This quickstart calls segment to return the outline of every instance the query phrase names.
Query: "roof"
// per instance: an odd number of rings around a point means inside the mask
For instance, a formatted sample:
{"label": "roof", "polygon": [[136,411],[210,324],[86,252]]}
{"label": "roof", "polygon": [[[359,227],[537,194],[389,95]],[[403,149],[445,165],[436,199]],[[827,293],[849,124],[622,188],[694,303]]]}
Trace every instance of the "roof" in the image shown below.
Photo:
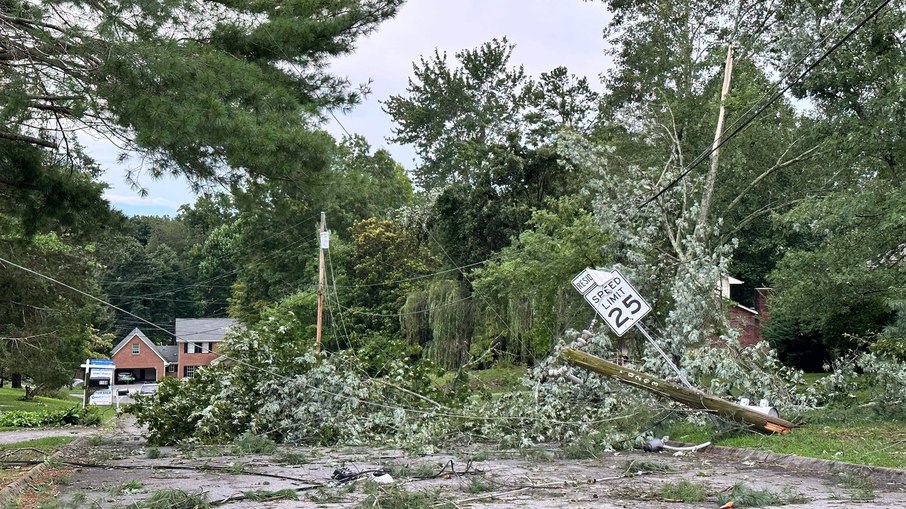
{"label": "roof", "polygon": [[[137,326],[121,340],[111,351],[111,357],[115,356],[123,347],[131,341],[133,337],[138,337],[143,342],[162,359],[165,363],[170,362],[175,362],[175,355],[173,360],[168,359],[160,350],[167,347],[161,347],[154,344]],[[174,344],[173,348],[176,348]]]}
{"label": "roof", "polygon": [[745,311],[753,315],[757,315],[761,314],[758,311],[740,304],[736,303],[736,307]]}
{"label": "roof", "polygon": [[223,341],[227,328],[239,325],[238,320],[231,318],[203,318],[195,319],[177,318],[175,322],[175,334],[177,342]]}
{"label": "roof", "polygon": [[178,345],[159,345],[154,348],[159,352],[166,362],[170,363],[174,363],[178,362]]}

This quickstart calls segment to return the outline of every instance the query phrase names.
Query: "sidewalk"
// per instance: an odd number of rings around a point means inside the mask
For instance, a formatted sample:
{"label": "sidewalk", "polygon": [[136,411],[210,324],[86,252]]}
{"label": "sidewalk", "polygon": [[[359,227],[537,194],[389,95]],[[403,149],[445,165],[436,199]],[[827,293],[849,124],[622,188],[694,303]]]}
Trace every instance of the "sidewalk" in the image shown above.
{"label": "sidewalk", "polygon": [[46,428],[24,429],[5,431],[0,431],[0,444],[9,444],[47,437],[70,436],[76,437],[88,435],[98,431],[98,427],[68,426],[57,428]]}

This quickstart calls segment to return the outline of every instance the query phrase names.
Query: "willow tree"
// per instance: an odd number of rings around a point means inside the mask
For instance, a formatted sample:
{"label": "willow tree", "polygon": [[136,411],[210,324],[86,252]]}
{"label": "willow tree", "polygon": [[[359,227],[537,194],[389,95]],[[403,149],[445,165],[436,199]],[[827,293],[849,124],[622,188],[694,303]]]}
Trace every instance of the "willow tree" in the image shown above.
{"label": "willow tree", "polygon": [[409,294],[400,314],[402,330],[409,341],[421,343],[425,347],[426,355],[440,365],[448,369],[458,369],[467,363],[474,333],[475,319],[474,303],[459,280],[442,279],[429,283],[426,288]]}

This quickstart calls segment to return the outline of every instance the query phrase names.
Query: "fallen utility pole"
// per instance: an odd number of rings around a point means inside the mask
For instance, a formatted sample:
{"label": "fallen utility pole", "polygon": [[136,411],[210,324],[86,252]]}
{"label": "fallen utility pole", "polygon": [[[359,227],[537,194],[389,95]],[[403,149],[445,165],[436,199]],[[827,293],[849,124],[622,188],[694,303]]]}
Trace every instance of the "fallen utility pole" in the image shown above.
{"label": "fallen utility pole", "polygon": [[711,411],[738,422],[749,424],[763,431],[785,434],[790,432],[797,425],[783,419],[758,412],[746,407],[699,391],[678,386],[664,380],[630,369],[578,350],[567,348],[561,354],[566,363],[616,379],[626,384],[647,390],[661,396],[669,398],[696,409]]}

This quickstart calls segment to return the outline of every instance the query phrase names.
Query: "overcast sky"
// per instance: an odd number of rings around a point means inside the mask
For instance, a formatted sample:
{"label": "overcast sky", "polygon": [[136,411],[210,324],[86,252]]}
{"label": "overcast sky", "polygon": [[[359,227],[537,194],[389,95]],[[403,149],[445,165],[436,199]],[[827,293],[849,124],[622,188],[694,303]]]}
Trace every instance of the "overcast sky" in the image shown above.
{"label": "overcast sky", "polygon": [[[395,158],[407,168],[413,168],[415,155],[411,147],[392,145],[386,141],[393,126],[390,119],[381,109],[381,103],[390,96],[404,94],[414,61],[433,52],[435,48],[452,56],[458,50],[476,47],[489,40],[506,36],[516,46],[510,63],[523,66],[528,74],[536,76],[563,64],[574,74],[588,77],[591,84],[599,90],[598,76],[610,67],[612,61],[606,56],[602,31],[609,18],[602,2],[575,0],[409,0],[401,9],[397,17],[381,25],[375,33],[359,42],[356,53],[338,59],[332,67],[334,73],[348,77],[353,84],[371,81],[372,94],[352,112],[338,117],[342,127],[332,120],[326,128],[337,137],[344,135],[343,127],[351,133],[364,135],[374,148],[386,147]],[[185,181],[180,179],[152,180],[146,176],[139,181],[149,192],[144,199],[127,185],[124,178],[127,166],[116,164],[117,151],[103,142],[82,138],[89,151],[106,170],[105,180],[111,185],[106,195],[114,207],[130,214],[174,215],[181,204],[194,202],[195,198]]]}

